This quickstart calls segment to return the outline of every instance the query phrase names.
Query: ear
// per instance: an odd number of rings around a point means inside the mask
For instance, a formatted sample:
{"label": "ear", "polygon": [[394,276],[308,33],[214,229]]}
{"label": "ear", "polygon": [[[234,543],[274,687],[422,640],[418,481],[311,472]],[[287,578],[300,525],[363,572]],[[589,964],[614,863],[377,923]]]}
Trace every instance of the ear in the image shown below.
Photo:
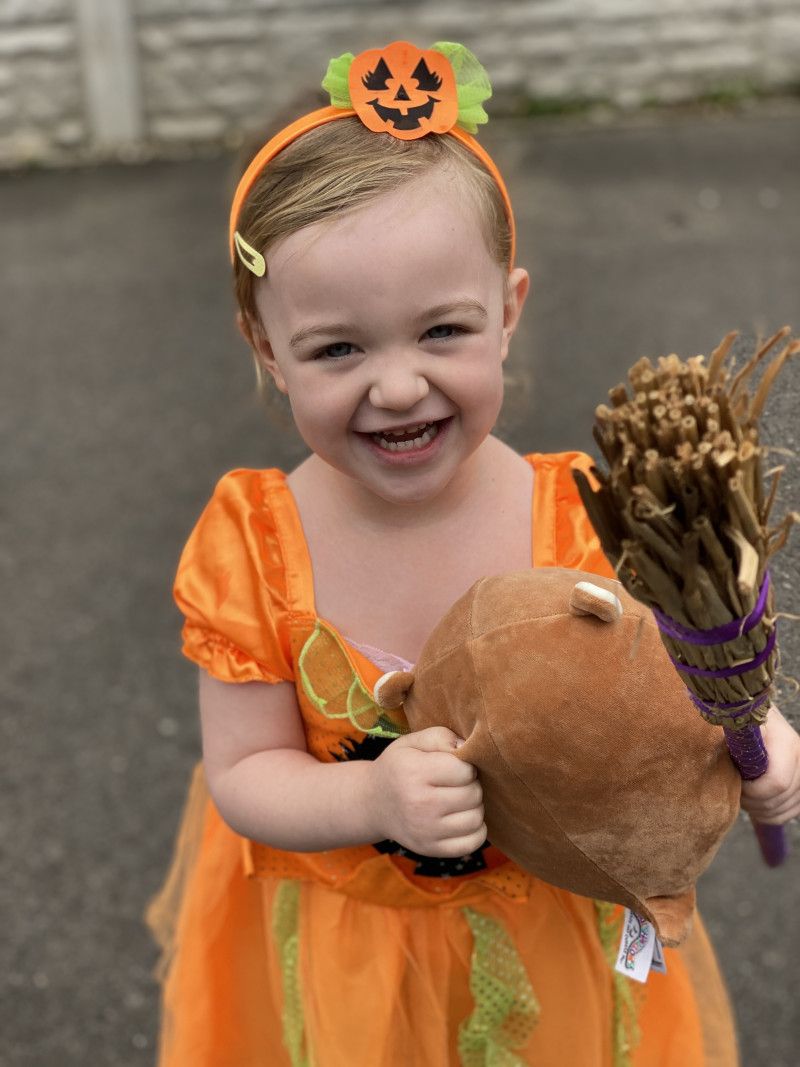
{"label": "ear", "polygon": [[569,608],[571,614],[578,616],[592,615],[604,621],[610,622],[622,617],[622,606],[618,597],[611,592],[593,583],[582,581],[575,585],[570,595]]}
{"label": "ear", "polygon": [[242,335],[253,351],[258,364],[271,375],[279,391],[285,394],[288,391],[283,377],[261,323],[245,317],[241,311],[237,315],[237,324]]}
{"label": "ear", "polygon": [[404,671],[392,671],[383,675],[375,684],[373,691],[374,699],[379,706],[388,709],[393,709],[401,706],[408,694],[414,679],[412,673]]}
{"label": "ear", "polygon": [[521,268],[516,268],[511,271],[506,282],[506,289],[504,303],[504,316],[501,353],[503,360],[507,357],[510,339],[515,331],[530,287],[530,279],[527,271]]}

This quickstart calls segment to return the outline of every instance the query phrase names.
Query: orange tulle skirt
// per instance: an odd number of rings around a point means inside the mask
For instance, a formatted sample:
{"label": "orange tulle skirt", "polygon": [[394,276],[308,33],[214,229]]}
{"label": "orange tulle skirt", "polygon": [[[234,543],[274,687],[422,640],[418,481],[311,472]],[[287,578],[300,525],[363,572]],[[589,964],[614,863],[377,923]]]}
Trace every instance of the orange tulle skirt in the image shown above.
{"label": "orange tulle skirt", "polygon": [[[665,951],[668,976],[652,974],[644,987],[623,978],[623,1002],[598,931],[598,912],[594,903],[533,879],[524,902],[491,890],[471,892],[468,907],[458,896],[423,907],[387,906],[374,898],[375,875],[363,883],[369,889],[340,892],[311,881],[294,882],[287,897],[285,881],[247,876],[242,840],[224,824],[209,799],[200,768],[194,780],[170,878],[148,912],[148,921],[162,945],[163,1014],[158,1067],[517,1067],[735,1067],[738,1061],[730,1008],[710,945],[699,920],[684,947]],[[493,983],[507,971],[521,988],[518,1019],[492,1031],[492,1012],[480,1015],[476,1009],[475,961],[479,927],[490,931],[489,965],[496,971],[482,982],[490,1000],[499,996]],[[281,932],[280,916],[288,900],[290,915]],[[473,1024],[465,1044],[463,1030],[469,1019]]]}

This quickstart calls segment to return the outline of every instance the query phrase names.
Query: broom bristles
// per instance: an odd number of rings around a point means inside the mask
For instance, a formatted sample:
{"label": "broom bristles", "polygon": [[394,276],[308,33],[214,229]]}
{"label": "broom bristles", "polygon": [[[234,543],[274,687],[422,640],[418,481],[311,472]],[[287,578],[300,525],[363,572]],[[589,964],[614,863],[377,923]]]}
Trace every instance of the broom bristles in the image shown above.
{"label": "broom bristles", "polygon": [[[800,350],[800,341],[788,342],[770,362],[752,399],[749,389],[755,369],[791,331],[786,326],[766,341],[736,374],[728,357],[738,334],[730,332],[713,352],[707,368],[701,355],[684,362],[674,355],[659,359],[656,366],[641,358],[629,371],[630,390],[622,384],[609,391],[610,404],[597,407],[594,436],[609,471],[595,470],[597,489],[580,472],[575,475],[581,498],[602,545],[620,580],[632,595],[691,631],[713,631],[753,613],[766,579],[768,558],[785,543],[795,512],[769,528],[780,469],[763,475],[764,446],[760,444],[758,422],[774,381],[787,360]],[[686,676],[687,684],[706,709],[701,712],[709,721],[735,729],[765,721],[768,700],[742,714],[716,709],[715,704],[746,704],[771,691],[777,653],[775,649],[761,665],[726,677]],[[715,644],[699,644],[662,633],[662,639],[677,665],[713,672],[748,664],[764,651],[774,628],[773,599],[770,588],[760,621],[747,632]]]}

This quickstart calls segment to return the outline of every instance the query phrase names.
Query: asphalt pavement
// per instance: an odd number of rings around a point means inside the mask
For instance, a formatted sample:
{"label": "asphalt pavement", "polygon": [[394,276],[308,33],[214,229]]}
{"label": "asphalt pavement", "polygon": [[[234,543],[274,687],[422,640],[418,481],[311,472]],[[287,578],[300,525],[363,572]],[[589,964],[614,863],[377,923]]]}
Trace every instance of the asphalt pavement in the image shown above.
{"label": "asphalt pavement", "polygon": [[[181,546],[221,473],[239,466],[291,466],[305,454],[279,409],[265,409],[255,397],[250,359],[233,325],[224,237],[232,161],[223,156],[186,161],[0,174],[0,353],[0,574],[2,582],[0,697],[0,1063],[4,1067],[135,1066],[153,1063],[157,1024],[156,953],[140,919],[165,870],[191,769],[199,756],[194,668],[179,656],[179,617],[169,591]],[[735,115],[687,111],[608,121],[494,121],[482,137],[506,175],[519,222],[519,262],[532,270],[533,290],[510,362],[504,434],[519,450],[591,449],[592,410],[638,357],[707,352],[733,327],[742,331],[742,348],[786,323],[800,331],[800,109],[787,103]],[[762,867],[748,823],[742,818],[700,884],[700,900],[736,1006],[745,1067],[798,1067],[800,1060],[800,833],[791,826],[794,854],[780,871]],[[765,420],[765,433],[780,448],[800,447],[800,359],[784,371]],[[774,565],[780,610],[800,615],[800,533]],[[800,509],[799,460],[776,452],[787,468],[778,507]],[[781,627],[784,672],[800,676],[800,622]]]}

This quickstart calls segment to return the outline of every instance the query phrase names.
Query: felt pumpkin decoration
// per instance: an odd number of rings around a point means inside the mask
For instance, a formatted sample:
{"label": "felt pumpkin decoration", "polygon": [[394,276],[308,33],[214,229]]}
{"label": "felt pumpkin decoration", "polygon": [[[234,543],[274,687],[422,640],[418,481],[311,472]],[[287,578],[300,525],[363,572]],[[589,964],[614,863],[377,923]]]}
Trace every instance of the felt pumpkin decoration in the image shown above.
{"label": "felt pumpkin decoration", "polygon": [[438,51],[421,49],[407,42],[399,41],[381,49],[368,50],[355,57],[349,71],[349,87],[352,104],[364,125],[374,132],[387,132],[400,139],[409,140],[418,138],[430,133],[444,133],[452,129],[457,120],[459,108],[455,76],[447,58]]}
{"label": "felt pumpkin decoration", "polygon": [[611,580],[573,570],[542,568],[482,579],[452,607],[433,631],[412,672],[390,672],[375,687],[375,700],[384,707],[403,705],[412,730],[444,725],[466,740],[457,755],[478,767],[490,841],[518,864],[545,881],[581,895],[622,904],[652,922],[665,945],[680,944],[691,928],[697,878],[709,863],[739,811],[740,780],[719,731],[700,719],[667,655],[651,612]]}

